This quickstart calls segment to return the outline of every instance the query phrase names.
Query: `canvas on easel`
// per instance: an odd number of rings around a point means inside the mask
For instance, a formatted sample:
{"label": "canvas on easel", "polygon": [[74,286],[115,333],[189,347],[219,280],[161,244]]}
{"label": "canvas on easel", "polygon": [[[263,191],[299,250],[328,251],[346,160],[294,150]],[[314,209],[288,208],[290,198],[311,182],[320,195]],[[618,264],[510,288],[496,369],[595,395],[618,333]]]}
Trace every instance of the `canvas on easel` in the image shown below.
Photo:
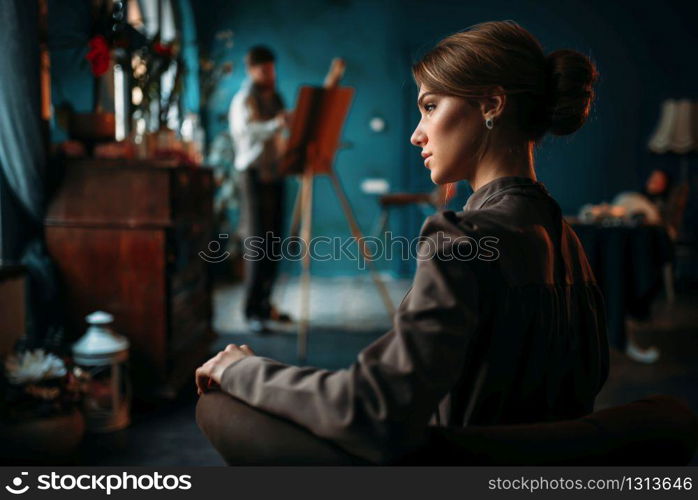
{"label": "canvas on easel", "polygon": [[300,90],[297,105],[294,111],[287,148],[287,153],[281,162],[280,169],[283,174],[302,174],[308,169],[317,174],[329,174],[338,148],[342,130],[354,93],[354,89],[346,87],[325,88],[321,87],[304,86]]}
{"label": "canvas on easel", "polygon": [[[389,314],[394,313],[394,307],[387,289],[373,266],[373,257],[368,251],[362,234],[341,184],[333,169],[334,159],[340,144],[342,129],[350,107],[354,92],[352,88],[336,86],[343,71],[343,62],[336,59],[323,87],[306,86],[301,88],[291,124],[291,130],[287,145],[287,151],[280,163],[280,172],[287,175],[298,175],[301,179],[301,185],[295,203],[291,226],[291,235],[295,237],[300,226],[301,238],[308,245],[312,237],[313,189],[315,175],[323,174],[329,176],[352,235],[358,243],[360,253],[368,264],[371,275]],[[307,250],[302,259],[301,290],[301,310],[298,335],[298,355],[301,360],[306,360],[309,315],[310,273],[311,255]]]}

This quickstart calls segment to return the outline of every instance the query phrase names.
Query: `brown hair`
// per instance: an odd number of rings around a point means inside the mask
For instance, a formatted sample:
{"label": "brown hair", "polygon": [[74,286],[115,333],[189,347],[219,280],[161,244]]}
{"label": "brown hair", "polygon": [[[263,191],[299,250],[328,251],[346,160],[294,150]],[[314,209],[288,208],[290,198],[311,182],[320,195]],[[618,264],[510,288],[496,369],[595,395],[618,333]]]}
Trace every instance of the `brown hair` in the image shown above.
{"label": "brown hair", "polygon": [[526,30],[513,21],[498,21],[478,24],[445,38],[412,66],[415,81],[436,93],[471,98],[493,95],[495,86],[501,86],[508,98],[501,121],[512,120],[527,139],[537,141],[547,132],[557,135],[571,134],[582,126],[588,116],[594,95],[593,86],[598,76],[595,66],[587,56],[572,50],[559,50],[545,55],[539,42]]}
{"label": "brown hair", "polygon": [[[272,119],[284,108],[284,104],[280,95],[275,91],[270,99],[265,100],[262,96],[263,92],[259,85],[252,83],[246,103],[250,110],[252,119],[256,121],[262,121]],[[276,59],[272,50],[266,46],[262,45],[257,45],[250,48],[245,57],[245,64],[250,67],[266,63],[274,63]]]}
{"label": "brown hair", "polygon": [[247,53],[245,57],[245,63],[249,66],[253,66],[257,65],[271,62],[275,62],[275,56],[272,50],[266,46],[262,45],[257,45],[250,48]]}

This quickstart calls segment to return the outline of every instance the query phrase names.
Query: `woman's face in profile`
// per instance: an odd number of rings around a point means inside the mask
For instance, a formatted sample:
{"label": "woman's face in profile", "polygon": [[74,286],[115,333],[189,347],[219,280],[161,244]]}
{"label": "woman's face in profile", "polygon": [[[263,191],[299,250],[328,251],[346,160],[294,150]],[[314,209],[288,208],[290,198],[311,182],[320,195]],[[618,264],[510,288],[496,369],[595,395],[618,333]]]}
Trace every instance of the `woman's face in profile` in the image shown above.
{"label": "woman's face in profile", "polygon": [[475,164],[475,156],[482,137],[484,125],[481,110],[477,107],[472,105],[464,98],[433,93],[422,85],[419,92],[418,102],[421,118],[409,141],[414,145],[422,148],[425,167],[430,170],[432,181],[436,184],[443,184],[471,178]]}

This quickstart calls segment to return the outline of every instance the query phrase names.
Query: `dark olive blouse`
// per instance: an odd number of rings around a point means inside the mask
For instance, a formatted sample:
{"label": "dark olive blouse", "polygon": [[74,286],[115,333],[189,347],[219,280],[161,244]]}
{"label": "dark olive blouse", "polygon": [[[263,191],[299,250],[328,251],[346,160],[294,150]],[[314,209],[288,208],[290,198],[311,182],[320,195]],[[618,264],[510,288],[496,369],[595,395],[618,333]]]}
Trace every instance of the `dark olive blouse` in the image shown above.
{"label": "dark olive blouse", "polygon": [[522,177],[501,177],[474,191],[461,212],[445,211],[428,218],[423,225],[417,269],[412,286],[397,310],[391,330],[361,351],[353,365],[338,371],[288,365],[256,355],[232,363],[223,373],[221,389],[255,407],[290,420],[331,441],[349,453],[379,464],[393,459],[423,443],[428,425],[454,426],[508,424],[570,419],[592,412],[595,397],[607,378],[609,359],[603,302],[583,249],[575,233],[561,216],[560,208],[541,183]]}

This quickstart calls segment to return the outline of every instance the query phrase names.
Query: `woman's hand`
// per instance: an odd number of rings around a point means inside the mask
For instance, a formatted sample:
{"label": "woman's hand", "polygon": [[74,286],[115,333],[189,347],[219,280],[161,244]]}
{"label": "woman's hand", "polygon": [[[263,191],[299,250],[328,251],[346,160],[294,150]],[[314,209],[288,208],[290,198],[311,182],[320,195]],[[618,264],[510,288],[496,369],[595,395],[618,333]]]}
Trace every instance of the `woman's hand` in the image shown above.
{"label": "woman's hand", "polygon": [[222,351],[221,351],[197,369],[195,373],[195,378],[197,389],[199,395],[215,387],[220,386],[221,378],[224,371],[229,365],[248,356],[253,356],[256,354],[246,345],[238,346],[234,344],[230,344]]}

